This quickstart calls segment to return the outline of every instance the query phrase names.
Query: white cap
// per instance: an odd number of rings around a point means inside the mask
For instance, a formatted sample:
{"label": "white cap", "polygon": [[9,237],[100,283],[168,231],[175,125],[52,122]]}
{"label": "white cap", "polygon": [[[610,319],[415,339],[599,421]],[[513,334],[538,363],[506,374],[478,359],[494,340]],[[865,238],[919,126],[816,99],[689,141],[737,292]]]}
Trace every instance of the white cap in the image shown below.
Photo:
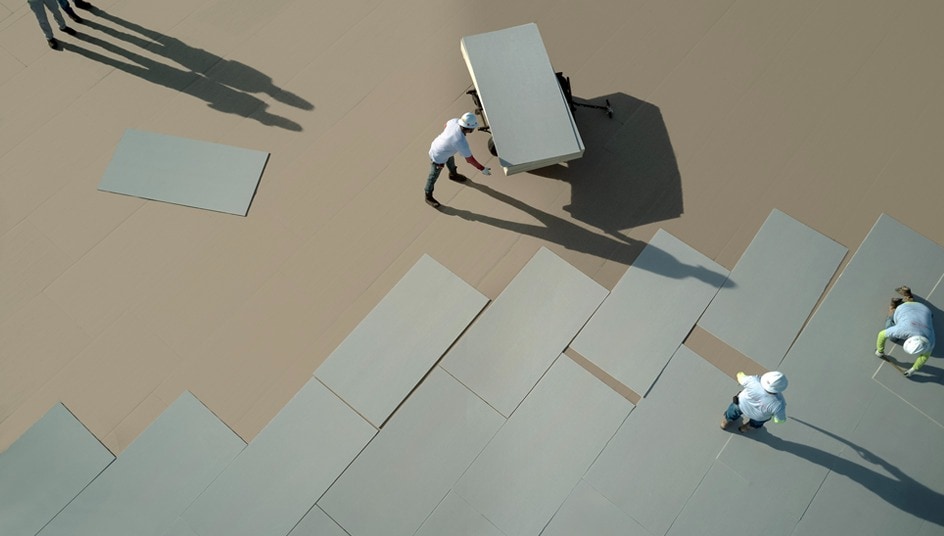
{"label": "white cap", "polygon": [[912,355],[925,353],[929,348],[930,342],[926,337],[920,336],[913,336],[904,341],[903,348],[907,353]]}
{"label": "white cap", "polygon": [[475,129],[478,125],[477,119],[474,113],[468,112],[462,115],[458,120],[461,127],[469,129]]}
{"label": "white cap", "polygon": [[778,371],[771,371],[762,375],[760,380],[763,388],[767,391],[773,393],[779,393],[785,390],[788,385],[787,377]]}

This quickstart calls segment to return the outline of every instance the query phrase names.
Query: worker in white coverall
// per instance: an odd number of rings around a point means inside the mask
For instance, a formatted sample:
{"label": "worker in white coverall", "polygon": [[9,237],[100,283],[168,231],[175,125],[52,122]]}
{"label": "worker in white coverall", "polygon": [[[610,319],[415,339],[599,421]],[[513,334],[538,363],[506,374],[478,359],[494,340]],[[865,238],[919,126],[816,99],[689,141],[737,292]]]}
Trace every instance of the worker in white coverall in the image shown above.
{"label": "worker in white coverall", "polygon": [[457,152],[464,157],[466,161],[485,175],[491,175],[490,168],[484,166],[475,160],[465,136],[474,131],[478,124],[475,114],[468,112],[457,118],[452,119],[447,122],[442,133],[433,140],[429,152],[431,163],[430,169],[425,188],[425,202],[437,209],[441,205],[433,196],[434,185],[444,167],[448,167],[450,179],[457,182],[464,182],[468,178],[458,173],[454,157]]}
{"label": "worker in white coverall", "polygon": [[726,429],[732,423],[741,423],[742,416],[746,416],[748,421],[739,425],[739,432],[762,428],[766,422],[772,419],[774,423],[783,423],[786,419],[786,403],[782,393],[787,388],[788,382],[787,377],[779,371],[770,371],[761,376],[749,376],[742,372],[737,372],[737,381],[743,388],[735,397],[725,412],[721,424],[721,429]]}
{"label": "worker in white coverall", "polygon": [[885,346],[887,339],[902,346],[906,353],[918,356],[912,367],[903,373],[909,377],[923,366],[930,356],[935,344],[935,336],[933,326],[933,315],[930,309],[923,304],[915,301],[909,287],[903,286],[895,290],[902,295],[902,299],[893,299],[889,310],[884,329],[879,332],[877,337],[875,356],[885,358]]}

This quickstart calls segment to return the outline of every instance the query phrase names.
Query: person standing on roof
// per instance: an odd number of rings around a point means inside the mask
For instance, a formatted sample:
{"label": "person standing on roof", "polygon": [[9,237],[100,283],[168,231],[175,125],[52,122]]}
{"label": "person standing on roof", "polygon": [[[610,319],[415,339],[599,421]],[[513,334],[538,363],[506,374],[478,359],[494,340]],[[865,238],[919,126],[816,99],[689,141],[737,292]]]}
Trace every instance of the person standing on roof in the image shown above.
{"label": "person standing on roof", "polygon": [[491,175],[490,168],[484,166],[475,160],[465,136],[474,131],[478,124],[475,114],[468,112],[459,117],[449,120],[446,124],[443,132],[436,137],[431,144],[429,154],[431,161],[430,169],[425,188],[425,202],[437,209],[441,205],[433,196],[434,185],[444,166],[449,168],[449,179],[458,182],[464,182],[468,178],[458,173],[454,157],[457,152],[464,157],[466,161],[485,175]]}
{"label": "person standing on roof", "polygon": [[884,329],[879,332],[877,338],[875,355],[880,358],[885,358],[885,344],[887,339],[900,345],[909,355],[919,355],[912,367],[903,373],[906,377],[910,377],[923,366],[930,356],[935,344],[935,336],[933,326],[933,312],[925,305],[915,301],[909,287],[903,286],[895,290],[903,297],[893,299],[889,309]]}
{"label": "person standing on roof", "polygon": [[748,422],[739,425],[739,431],[743,433],[751,429],[759,429],[768,421],[772,419],[774,423],[781,423],[786,421],[786,401],[781,393],[787,388],[788,382],[787,377],[779,371],[770,371],[761,376],[749,376],[742,372],[737,372],[737,381],[743,388],[735,397],[725,412],[721,424],[721,429],[726,429],[733,422],[741,423],[742,415],[748,417]]}

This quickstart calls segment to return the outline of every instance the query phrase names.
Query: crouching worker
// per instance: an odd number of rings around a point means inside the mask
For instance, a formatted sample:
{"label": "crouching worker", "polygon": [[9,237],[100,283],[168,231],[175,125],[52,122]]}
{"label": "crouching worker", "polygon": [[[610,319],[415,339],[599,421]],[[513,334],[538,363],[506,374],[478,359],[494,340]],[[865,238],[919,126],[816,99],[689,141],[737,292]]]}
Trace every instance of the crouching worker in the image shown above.
{"label": "crouching worker", "polygon": [[[732,423],[738,423],[740,432],[745,432],[751,429],[759,429],[768,421],[772,419],[774,423],[783,423],[786,419],[786,403],[782,393],[787,388],[788,382],[787,377],[779,371],[770,371],[761,376],[747,375],[742,372],[737,372],[737,381],[743,388],[735,397],[725,412],[721,424],[721,429],[726,429]],[[741,425],[742,415],[747,417],[748,421]]]}
{"label": "crouching worker", "polygon": [[875,355],[880,358],[885,358],[885,345],[887,340],[902,346],[906,353],[918,356],[911,368],[904,372],[905,376],[909,377],[923,366],[930,356],[935,344],[935,336],[933,328],[933,315],[930,309],[923,304],[915,301],[909,287],[903,286],[895,290],[903,297],[893,299],[889,309],[884,329],[879,332],[877,338]]}

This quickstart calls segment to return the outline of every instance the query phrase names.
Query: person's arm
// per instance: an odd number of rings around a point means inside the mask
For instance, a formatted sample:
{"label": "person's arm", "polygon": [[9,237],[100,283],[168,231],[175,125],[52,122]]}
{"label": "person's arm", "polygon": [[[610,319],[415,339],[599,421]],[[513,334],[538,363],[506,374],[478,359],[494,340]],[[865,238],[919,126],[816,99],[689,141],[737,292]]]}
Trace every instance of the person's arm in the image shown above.
{"label": "person's arm", "polygon": [[492,174],[490,168],[484,166],[477,161],[473,156],[466,157],[466,161],[481,172],[487,176]]}
{"label": "person's arm", "polygon": [[736,379],[740,385],[745,386],[749,377],[748,375],[747,375],[743,372],[739,371],[736,375]]}

